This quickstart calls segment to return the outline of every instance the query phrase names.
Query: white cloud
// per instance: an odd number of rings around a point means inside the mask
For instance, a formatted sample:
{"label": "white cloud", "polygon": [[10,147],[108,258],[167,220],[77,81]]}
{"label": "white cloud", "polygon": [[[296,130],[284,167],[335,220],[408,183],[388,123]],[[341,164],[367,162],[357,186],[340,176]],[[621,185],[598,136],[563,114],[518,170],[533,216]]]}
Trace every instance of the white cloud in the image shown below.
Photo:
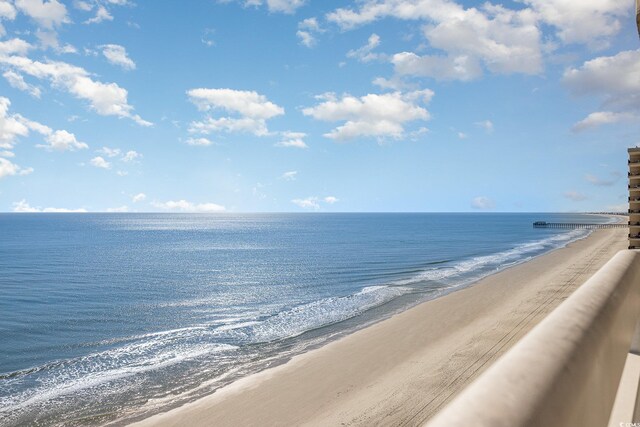
{"label": "white cloud", "polygon": [[110,158],[116,157],[121,154],[121,150],[119,148],[115,148],[113,149],[105,146],[100,149],[96,151],[98,152],[105,155]]}
{"label": "white cloud", "polygon": [[4,158],[0,157],[0,179],[8,176],[21,175],[27,175],[33,172],[33,168],[23,168],[19,166]]}
{"label": "white cloud", "polygon": [[48,144],[37,145],[37,147],[44,148],[48,150],[63,151],[74,151],[80,149],[86,149],[89,147],[86,143],[78,141],[75,136],[75,135],[65,130],[57,130],[45,135],[45,140]]}
{"label": "white cloud", "polygon": [[592,95],[601,99],[603,111],[595,111],[574,125],[573,130],[580,131],[596,127],[603,124],[608,124],[638,120],[640,116],[640,50],[624,51],[612,56],[598,57],[588,61],[578,68],[568,68],[563,75],[563,82],[569,89],[571,93],[577,96],[584,95]]}
{"label": "white cloud", "polygon": [[190,124],[189,132],[207,134],[214,132],[245,132],[260,136],[264,136],[269,133],[266,124],[266,120],[284,114],[284,109],[268,100],[265,96],[253,91],[247,91],[228,89],[215,89],[199,88],[190,90],[187,93],[191,102],[200,110],[208,113],[216,111],[222,111],[234,115],[218,118],[207,116],[201,121],[195,121]]}
{"label": "white cloud", "polygon": [[29,129],[24,122],[24,118],[17,114],[9,114],[9,108],[11,103],[9,99],[0,96],[0,148],[9,150],[13,148],[16,143],[18,138],[27,136],[29,133]]}
{"label": "white cloud", "polygon": [[13,203],[13,212],[24,213],[34,213],[38,212],[47,213],[85,213],[88,211],[82,208],[78,209],[57,208],[51,207],[44,208],[36,207],[31,207],[28,202],[24,198],[21,201]]}
{"label": "white cloud", "polygon": [[40,98],[41,94],[41,90],[37,87],[33,85],[28,84],[24,79],[22,75],[10,70],[4,72],[3,76],[11,86],[17,89],[28,93],[36,98]]}
{"label": "white cloud", "polygon": [[20,56],[0,56],[0,62],[13,69],[40,79],[48,79],[53,87],[67,91],[76,97],[89,102],[93,110],[102,115],[124,117],[131,119],[143,126],[149,126],[153,124],[144,120],[139,116],[133,113],[133,108],[127,101],[128,91],[114,83],[104,83],[92,80],[87,71],[82,68],[64,62],[56,61],[39,62]]}
{"label": "white cloud", "polygon": [[10,1],[2,0],[0,0],[0,19],[14,20],[16,17],[16,10],[15,8]]}
{"label": "white cloud", "polygon": [[306,209],[311,209],[316,210],[320,209],[320,206],[318,202],[318,198],[316,197],[307,197],[309,198],[301,199],[293,199],[291,202],[301,208]]}
{"label": "white cloud", "polygon": [[391,60],[394,66],[394,71],[399,75],[406,76],[432,77],[438,80],[456,80],[467,81],[475,79],[482,75],[482,68],[477,58],[468,55],[448,56],[431,55],[419,56],[412,52],[402,52],[394,55]]}
{"label": "white cloud", "polygon": [[266,4],[270,12],[276,12],[290,14],[294,13],[297,9],[305,4],[307,0],[241,0],[245,7],[258,7]]}
{"label": "white cloud", "polygon": [[374,49],[379,46],[380,42],[380,37],[375,33],[370,35],[367,44],[357,49],[348,51],[347,57],[351,58],[355,58],[362,62],[368,62],[379,59],[381,55],[373,52]]}
{"label": "white cloud", "polygon": [[581,67],[568,69],[563,76],[563,81],[572,93],[576,95],[595,95],[603,98],[604,106],[620,109],[640,109],[640,50],[633,51],[622,51],[613,56],[598,57],[585,62]]}
{"label": "white cloud", "polygon": [[115,44],[108,44],[106,45],[99,46],[102,50],[103,55],[106,57],[109,62],[122,68],[126,70],[133,70],[136,68],[136,64],[127,55],[126,49],[123,46]]}
{"label": "white cloud", "polygon": [[291,200],[292,203],[301,208],[306,209],[319,210],[321,207],[321,203],[330,204],[338,203],[339,199],[333,196],[328,196],[321,198],[316,196],[312,196],[302,199],[295,199]]}
{"label": "white cloud", "polygon": [[323,136],[338,140],[347,140],[359,137],[372,137],[383,138],[387,137],[398,138],[404,136],[404,123],[418,120],[425,121],[430,119],[430,113],[418,104],[427,104],[433,96],[433,90],[421,90],[403,93],[399,92],[380,94],[369,94],[359,98],[346,94],[339,99],[333,94],[325,94],[320,97],[323,102],[314,107],[303,109],[303,114],[324,121],[344,121],[345,123]]}
{"label": "white cloud", "polygon": [[579,132],[598,127],[602,125],[619,123],[622,122],[636,122],[640,119],[640,115],[624,112],[599,111],[591,113],[585,118],[578,122],[572,127],[572,131]]}
{"label": "white cloud", "polygon": [[478,196],[473,199],[471,203],[471,207],[475,209],[484,210],[491,210],[495,208],[495,202],[491,199],[489,197],[483,196]]}
{"label": "white cloud", "polygon": [[296,33],[297,37],[300,39],[300,43],[305,46],[309,48],[313,47],[316,43],[316,39],[312,33],[308,31],[300,30],[299,29]]}
{"label": "white cloud", "polygon": [[111,164],[102,157],[100,156],[96,156],[98,157],[95,157],[90,160],[90,164],[95,167],[105,169],[109,169],[111,168]]}
{"label": "white cloud", "polygon": [[524,0],[524,3],[530,5],[540,20],[556,28],[559,39],[565,43],[589,43],[598,42],[606,44],[603,40],[617,33],[621,27],[620,19],[627,19],[631,11],[631,2],[627,2],[615,0],[584,0],[580,1],[562,0]]}
{"label": "white cloud", "polygon": [[27,54],[29,50],[33,49],[33,45],[21,39],[17,38],[13,38],[5,41],[0,41],[0,55],[23,55]]}
{"label": "white cloud", "polygon": [[237,113],[243,116],[259,119],[267,119],[284,114],[284,109],[269,101],[265,96],[253,91],[246,91],[227,89],[215,89],[200,88],[189,90],[187,93],[191,102],[195,104],[200,110],[207,111],[220,109],[225,111]]}
{"label": "white cloud", "polygon": [[210,140],[206,138],[202,137],[198,138],[189,138],[184,142],[188,145],[195,146],[208,146],[213,144],[214,143]]}
{"label": "white cloud", "polygon": [[298,172],[296,171],[290,171],[283,173],[279,178],[287,181],[292,181],[296,179],[297,177]]}
{"label": "white cloud", "polygon": [[113,17],[110,13],[103,5],[99,5],[96,11],[96,13],[94,17],[89,19],[85,21],[85,24],[95,24],[100,23],[104,21],[112,21]]}
{"label": "white cloud", "polygon": [[588,197],[583,194],[576,191],[567,191],[562,195],[566,198],[573,201],[583,201],[588,199]]}
{"label": "white cloud", "polygon": [[339,199],[333,196],[327,196],[323,199],[326,203],[331,204],[338,203]]}
{"label": "white cloud", "polygon": [[404,20],[417,20],[424,21],[423,34],[432,48],[441,50],[445,54],[434,54],[419,56],[411,52],[404,52],[394,55],[392,60],[399,74],[432,77],[442,80],[469,80],[479,77],[482,73],[482,66],[494,73],[505,74],[519,73],[530,74],[539,74],[542,70],[542,56],[540,40],[540,31],[537,25],[537,15],[531,9],[511,10],[501,6],[485,3],[479,8],[474,7],[467,9],[452,1],[444,0],[366,0],[360,3],[358,10],[346,9],[338,9],[327,15],[327,19],[338,24],[344,29],[348,29],[383,18],[392,17]]}
{"label": "white cloud", "polygon": [[80,0],[74,0],[73,5],[76,9],[81,10],[87,12],[93,9],[93,5],[86,1]]}
{"label": "white cloud", "polygon": [[129,210],[128,206],[124,205],[122,206],[113,208],[109,208],[108,207],[107,212],[114,213],[124,213],[129,211]]}
{"label": "white cloud", "polygon": [[[63,150],[68,149],[72,150],[77,149],[87,148],[87,145],[76,140],[74,135],[64,130],[60,130],[54,131],[49,127],[34,121],[32,121],[18,114],[9,114],[9,108],[11,104],[10,99],[0,96],[0,148],[2,157],[14,157],[15,155],[12,151],[19,138],[29,136],[32,131],[42,134],[47,144],[36,146],[51,149]],[[24,168],[14,163],[0,157],[0,178],[12,175],[25,175],[33,172],[33,167]]]}
{"label": "white cloud", "polygon": [[612,186],[620,179],[621,175],[619,172],[611,172],[611,179],[603,179],[591,174],[585,174],[585,180],[594,185],[599,186]]}
{"label": "white cloud", "polygon": [[184,212],[201,213],[207,213],[222,212],[226,210],[224,206],[213,203],[208,203],[196,204],[183,199],[178,201],[156,202],[152,202],[152,206],[163,210]]}
{"label": "white cloud", "polygon": [[65,5],[55,0],[16,0],[15,5],[20,11],[34,20],[42,27],[49,29],[61,26],[62,24],[70,22]]}
{"label": "white cloud", "polygon": [[139,193],[135,195],[132,198],[133,203],[137,203],[145,200],[146,198],[146,194],[144,193]]}
{"label": "white cloud", "polygon": [[316,38],[316,34],[324,32],[324,31],[320,26],[316,18],[308,18],[298,23],[298,30],[296,34],[299,39],[301,44],[309,48],[315,46],[317,42]]}
{"label": "white cloud", "polygon": [[492,121],[488,120],[482,120],[484,121],[480,121],[473,123],[477,126],[482,128],[488,133],[492,133],[494,129],[494,125]]}
{"label": "white cloud", "polygon": [[36,36],[40,43],[40,47],[44,49],[52,49],[56,52],[60,54],[77,53],[77,49],[71,45],[67,44],[61,45],[58,36],[57,32],[49,30],[44,30],[38,29],[36,32]]}
{"label": "white cloud", "polygon": [[132,162],[143,157],[142,154],[133,150],[130,150],[125,153],[121,159],[121,161],[126,162]]}
{"label": "white cloud", "polygon": [[[418,20],[423,21],[433,28],[439,27],[445,33],[462,42],[472,33],[478,35],[471,48],[486,48],[495,43],[496,54],[504,53],[506,47],[532,47],[534,33],[539,33],[542,26],[549,25],[556,30],[555,36],[564,44],[577,43],[595,44],[606,46],[607,39],[618,32],[622,26],[620,20],[629,16],[632,8],[631,2],[612,0],[525,0],[521,2],[528,6],[513,10],[487,2],[478,7],[464,8],[452,0],[363,0],[355,3],[359,6],[353,9],[339,8],[327,15],[327,20],[335,23],[345,30],[360,26],[388,17],[404,20]],[[434,47],[439,47],[437,39],[429,39]],[[513,52],[519,54],[523,53],[519,48]],[[455,42],[458,47],[463,43]],[[459,31],[458,37],[454,34]]]}
{"label": "white cloud", "polygon": [[282,132],[281,135],[282,139],[274,145],[278,147],[299,148],[304,149],[308,148],[307,144],[303,140],[307,135],[301,132],[293,132],[287,131],[289,132]]}

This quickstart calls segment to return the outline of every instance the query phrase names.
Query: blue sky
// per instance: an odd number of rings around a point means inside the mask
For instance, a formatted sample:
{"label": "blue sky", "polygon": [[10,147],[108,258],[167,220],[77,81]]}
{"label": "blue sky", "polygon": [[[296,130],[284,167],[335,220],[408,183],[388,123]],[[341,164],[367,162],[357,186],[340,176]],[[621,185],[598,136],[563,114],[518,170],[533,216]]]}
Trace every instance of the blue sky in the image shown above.
{"label": "blue sky", "polygon": [[0,211],[256,212],[287,211],[581,211],[626,209],[626,148],[640,143],[640,48],[632,0],[530,0],[494,2],[439,0],[361,0],[352,2],[319,0],[136,1],[128,0],[0,0]]}

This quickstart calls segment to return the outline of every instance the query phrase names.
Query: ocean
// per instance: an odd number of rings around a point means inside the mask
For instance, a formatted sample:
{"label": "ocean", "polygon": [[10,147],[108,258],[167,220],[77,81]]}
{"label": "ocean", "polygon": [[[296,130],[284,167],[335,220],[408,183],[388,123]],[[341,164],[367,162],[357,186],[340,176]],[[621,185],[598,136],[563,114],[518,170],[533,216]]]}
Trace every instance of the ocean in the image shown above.
{"label": "ocean", "polygon": [[120,425],[200,397],[238,378],[281,363],[298,354],[419,303],[469,285],[486,276],[587,236],[588,230],[533,229],[532,222],[609,222],[606,217],[571,214],[450,214],[430,213],[327,214],[0,214],[0,425]]}

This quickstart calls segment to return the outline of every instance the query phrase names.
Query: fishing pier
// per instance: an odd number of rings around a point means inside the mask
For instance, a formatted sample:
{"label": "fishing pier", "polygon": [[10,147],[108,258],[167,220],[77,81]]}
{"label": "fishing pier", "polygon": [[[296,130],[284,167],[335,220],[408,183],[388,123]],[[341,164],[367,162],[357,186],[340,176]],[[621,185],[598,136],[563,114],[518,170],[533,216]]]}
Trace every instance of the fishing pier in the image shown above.
{"label": "fishing pier", "polygon": [[594,229],[617,228],[625,228],[629,226],[627,223],[562,223],[539,221],[533,223],[533,228],[552,228],[575,229]]}

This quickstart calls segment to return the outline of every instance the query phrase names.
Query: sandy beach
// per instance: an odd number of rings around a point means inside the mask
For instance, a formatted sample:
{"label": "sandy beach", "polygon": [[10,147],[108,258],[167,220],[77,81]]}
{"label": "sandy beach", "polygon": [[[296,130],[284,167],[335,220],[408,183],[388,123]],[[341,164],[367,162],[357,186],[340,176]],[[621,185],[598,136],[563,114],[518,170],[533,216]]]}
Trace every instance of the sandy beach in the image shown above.
{"label": "sandy beach", "polygon": [[312,351],[295,357],[287,363],[240,380],[202,399],[134,424],[138,426],[234,426],[343,425],[354,426],[387,425],[421,425],[567,297],[617,252],[627,247],[627,229],[598,229],[587,238],[488,277],[470,287],[427,302]]}

